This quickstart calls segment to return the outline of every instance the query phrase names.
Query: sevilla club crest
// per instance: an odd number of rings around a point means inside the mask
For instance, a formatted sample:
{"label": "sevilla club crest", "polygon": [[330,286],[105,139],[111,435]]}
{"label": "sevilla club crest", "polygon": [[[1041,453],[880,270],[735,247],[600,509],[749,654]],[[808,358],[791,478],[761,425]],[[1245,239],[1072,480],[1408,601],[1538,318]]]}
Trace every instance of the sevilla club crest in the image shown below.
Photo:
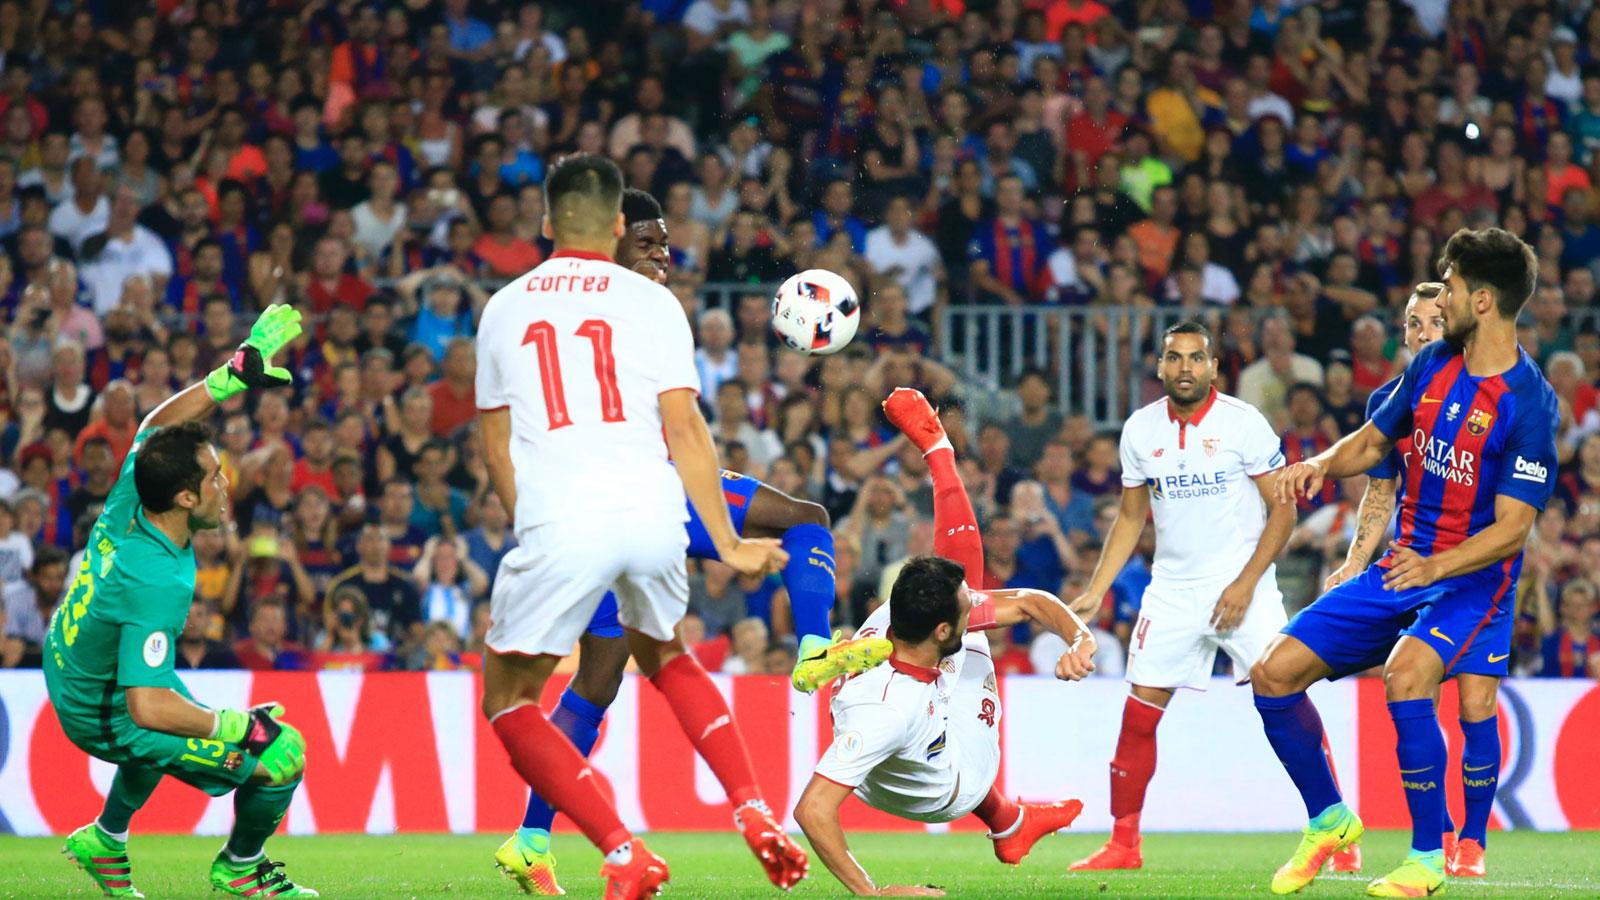
{"label": "sevilla club crest", "polygon": [[1207,457],[1213,457],[1220,448],[1220,438],[1206,438],[1202,440],[1202,446]]}

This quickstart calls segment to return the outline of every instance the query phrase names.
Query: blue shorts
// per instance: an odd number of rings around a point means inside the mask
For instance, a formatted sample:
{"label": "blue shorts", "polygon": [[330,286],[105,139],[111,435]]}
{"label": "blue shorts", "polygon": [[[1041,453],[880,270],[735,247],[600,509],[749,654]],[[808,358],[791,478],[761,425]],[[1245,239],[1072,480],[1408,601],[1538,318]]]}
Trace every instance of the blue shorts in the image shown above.
{"label": "blue shorts", "polygon": [[[758,489],[764,485],[761,481],[722,469],[721,475],[722,487],[735,531],[742,535],[748,510]],[[720,559],[710,537],[692,503],[687,503],[689,519],[685,525],[689,538],[687,557],[697,559]],[[603,598],[587,628],[588,633],[605,638],[617,638],[624,634],[618,618],[618,611],[615,595],[609,591]]]}
{"label": "blue shorts", "polygon": [[1396,592],[1383,588],[1384,568],[1373,564],[1357,577],[1334,588],[1298,614],[1282,631],[1310,647],[1334,672],[1335,679],[1382,664],[1402,635],[1414,637],[1430,645],[1445,663],[1445,677],[1461,673],[1505,677],[1511,648],[1516,580],[1503,564],[1427,586]]}

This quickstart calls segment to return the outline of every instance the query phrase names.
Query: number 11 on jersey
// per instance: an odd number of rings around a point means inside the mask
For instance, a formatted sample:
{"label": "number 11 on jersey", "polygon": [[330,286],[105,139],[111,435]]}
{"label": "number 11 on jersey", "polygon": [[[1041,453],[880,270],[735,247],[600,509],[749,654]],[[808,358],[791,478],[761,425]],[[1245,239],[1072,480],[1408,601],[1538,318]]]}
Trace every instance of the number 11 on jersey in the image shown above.
{"label": "number 11 on jersey", "polygon": [[[540,370],[540,379],[547,411],[550,431],[573,424],[565,399],[555,326],[546,321],[537,321],[529,325],[522,342],[524,346],[531,344],[535,346]],[[609,323],[601,319],[589,319],[580,324],[574,334],[587,339],[593,344],[595,378],[599,384],[602,422],[625,422],[612,347],[612,329]]]}

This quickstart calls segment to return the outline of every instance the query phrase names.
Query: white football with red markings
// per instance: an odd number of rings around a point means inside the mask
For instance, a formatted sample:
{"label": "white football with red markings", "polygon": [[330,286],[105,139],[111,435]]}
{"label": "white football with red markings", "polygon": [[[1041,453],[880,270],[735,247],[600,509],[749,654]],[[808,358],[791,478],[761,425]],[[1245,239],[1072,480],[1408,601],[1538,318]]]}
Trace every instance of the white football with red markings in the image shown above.
{"label": "white football with red markings", "polygon": [[856,291],[843,276],[828,270],[810,269],[791,276],[780,286],[772,302],[772,328],[788,348],[809,355],[825,355],[834,353],[848,345],[857,332],[860,322],[860,304]]}

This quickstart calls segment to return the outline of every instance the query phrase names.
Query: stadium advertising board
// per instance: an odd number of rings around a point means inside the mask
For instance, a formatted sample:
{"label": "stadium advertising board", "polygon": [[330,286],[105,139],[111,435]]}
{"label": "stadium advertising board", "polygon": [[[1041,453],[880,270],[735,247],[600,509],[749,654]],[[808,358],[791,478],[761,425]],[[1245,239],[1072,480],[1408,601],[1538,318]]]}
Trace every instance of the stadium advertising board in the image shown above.
{"label": "stadium advertising board", "polygon": [[[276,699],[309,742],[306,780],[286,818],[289,833],[374,832],[504,832],[520,821],[526,792],[478,711],[478,680],[470,673],[385,674],[205,672],[185,676],[198,698],[234,708]],[[1247,690],[1217,680],[1207,693],[1184,692],[1161,724],[1161,764],[1143,821],[1151,830],[1295,830],[1304,822],[1300,801],[1268,747]],[[1492,828],[1600,829],[1600,686],[1588,681],[1508,681],[1499,709],[1505,760]],[[1005,759],[1001,777],[1008,793],[1036,801],[1077,795],[1087,803],[1081,830],[1108,830],[1106,767],[1115,744],[1126,685],[1109,679],[1069,685],[1042,678],[1012,678],[1002,683]],[[642,830],[726,830],[729,814],[716,782],[682,736],[667,705],[645,681],[627,679],[592,758],[628,826]],[[112,768],[73,748],[54,719],[39,672],[0,672],[0,833],[61,834],[93,818],[111,781]],[[826,699],[796,694],[781,677],[718,678],[746,735],[764,789],[775,808],[788,812],[830,736]],[[1404,800],[1393,762],[1394,733],[1378,680],[1351,680],[1312,689],[1328,731],[1342,785],[1371,828],[1407,828]],[[232,819],[231,799],[210,797],[168,780],[134,822],[140,832],[225,833]],[[908,830],[917,826],[849,802],[843,822],[850,829]],[[1454,721],[1454,691],[1447,687],[1443,714],[1454,760],[1462,739]],[[1452,809],[1461,810],[1460,781],[1453,766],[1449,780]],[[982,826],[974,819],[950,827],[977,832]],[[562,685],[547,692],[552,704]]]}

